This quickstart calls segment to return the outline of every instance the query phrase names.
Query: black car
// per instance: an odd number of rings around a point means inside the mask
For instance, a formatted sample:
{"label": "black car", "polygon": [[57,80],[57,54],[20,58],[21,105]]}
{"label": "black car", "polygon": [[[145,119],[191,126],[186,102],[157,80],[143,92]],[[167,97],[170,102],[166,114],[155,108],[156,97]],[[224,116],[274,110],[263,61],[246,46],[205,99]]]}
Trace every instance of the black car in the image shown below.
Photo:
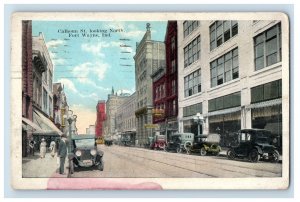
{"label": "black car", "polygon": [[69,173],[74,173],[74,167],[88,167],[97,166],[97,168],[101,171],[103,171],[104,167],[103,156],[104,155],[102,151],[98,150],[97,151],[97,146],[95,136],[93,135],[75,135],[72,137],[71,154],[70,156],[69,154]]}
{"label": "black car", "polygon": [[272,146],[273,137],[271,133],[269,131],[261,129],[244,129],[239,131],[237,135],[238,139],[238,141],[237,145],[231,147],[227,152],[227,157],[232,160],[236,158],[247,158],[252,162],[258,162],[261,158],[270,160],[272,162],[278,162],[279,160],[279,153],[277,149],[273,144]]}

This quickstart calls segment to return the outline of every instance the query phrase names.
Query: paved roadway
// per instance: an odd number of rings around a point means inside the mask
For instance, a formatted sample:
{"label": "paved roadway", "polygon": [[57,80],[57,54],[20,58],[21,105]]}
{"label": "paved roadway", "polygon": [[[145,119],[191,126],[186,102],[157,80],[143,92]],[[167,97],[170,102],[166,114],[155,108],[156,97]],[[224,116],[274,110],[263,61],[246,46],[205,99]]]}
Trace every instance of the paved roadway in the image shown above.
{"label": "paved roadway", "polygon": [[280,177],[282,172],[282,164],[265,162],[251,163],[244,160],[229,160],[225,157],[217,156],[204,156],[180,154],[168,152],[148,150],[143,148],[125,147],[114,145],[109,147],[102,145],[97,148],[104,151],[104,171],[100,171],[95,168],[77,168],[72,176],[73,177],[91,177],[95,178],[120,177],[137,177],[145,178],[149,177],[154,178],[172,178],[176,177],[181,178],[198,178],[221,177],[227,178],[238,177]]}

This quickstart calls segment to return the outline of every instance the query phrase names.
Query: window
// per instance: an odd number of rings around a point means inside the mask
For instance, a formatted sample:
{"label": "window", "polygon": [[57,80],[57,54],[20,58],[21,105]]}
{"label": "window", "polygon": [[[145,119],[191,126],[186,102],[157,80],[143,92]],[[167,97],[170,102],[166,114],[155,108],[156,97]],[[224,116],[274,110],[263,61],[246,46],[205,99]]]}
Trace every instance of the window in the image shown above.
{"label": "window", "polygon": [[173,106],[172,111],[172,115],[176,115],[176,108],[177,110],[176,100],[173,100]]}
{"label": "window", "polygon": [[210,27],[210,50],[214,50],[214,49],[222,44],[227,41],[234,36],[238,34],[238,22],[236,21],[215,21]]}
{"label": "window", "polygon": [[42,74],[43,78],[43,82],[47,84],[48,80],[47,73],[47,71],[43,72],[43,76]]}
{"label": "window", "polygon": [[196,61],[200,58],[200,52],[201,50],[200,45],[201,39],[200,41],[200,36],[199,36],[196,38],[184,48],[184,63],[185,67],[189,66],[191,64]]}
{"label": "window", "polygon": [[238,53],[238,48],[234,49],[215,60],[210,63],[211,81],[211,87],[213,87],[217,86],[237,78],[239,77],[239,72]]}
{"label": "window", "polygon": [[259,70],[263,68],[271,65],[281,61],[282,57],[281,52],[281,25],[280,23],[262,33],[255,37],[254,38],[255,63],[255,70]]}
{"label": "window", "polygon": [[49,77],[48,75],[49,79],[49,83],[48,81],[49,87],[49,89],[52,93],[52,74],[49,69],[49,75],[48,73]]}
{"label": "window", "polygon": [[255,103],[269,100],[276,99],[282,97],[281,84],[282,80],[277,80],[272,82],[271,82],[261,85],[251,88],[251,103]]}
{"label": "window", "polygon": [[184,31],[184,38],[189,35],[192,31],[196,29],[199,25],[200,24],[199,21],[184,21],[183,25]]}
{"label": "window", "polygon": [[228,95],[213,99],[208,101],[208,104],[209,112],[219,110],[235,107],[240,106],[241,104],[241,96],[240,92],[238,92],[236,93],[230,94]]}
{"label": "window", "polygon": [[183,117],[186,117],[196,115],[197,113],[201,113],[202,115],[202,103],[198,103],[190,106],[184,107],[183,108]]}
{"label": "window", "polygon": [[176,44],[175,37],[176,36],[172,36],[171,41],[171,49],[173,53],[175,49],[175,42]]}
{"label": "window", "polygon": [[176,93],[176,80],[172,80],[171,86],[172,88],[172,95],[175,95]]}
{"label": "window", "polygon": [[184,87],[185,97],[187,97],[197,93],[201,92],[201,73],[199,68],[198,70],[197,70],[184,78]]}
{"label": "window", "polygon": [[52,102],[52,98],[50,96],[49,98],[49,114],[52,118],[53,114],[53,112],[52,109],[53,111],[52,106],[53,106]]}
{"label": "window", "polygon": [[171,73],[174,73],[176,70],[176,60],[174,60],[176,59],[172,60],[171,65]]}
{"label": "window", "polygon": [[48,95],[46,90],[45,89],[44,87],[43,90],[43,106],[44,110],[47,110],[48,106],[47,103],[48,99]]}

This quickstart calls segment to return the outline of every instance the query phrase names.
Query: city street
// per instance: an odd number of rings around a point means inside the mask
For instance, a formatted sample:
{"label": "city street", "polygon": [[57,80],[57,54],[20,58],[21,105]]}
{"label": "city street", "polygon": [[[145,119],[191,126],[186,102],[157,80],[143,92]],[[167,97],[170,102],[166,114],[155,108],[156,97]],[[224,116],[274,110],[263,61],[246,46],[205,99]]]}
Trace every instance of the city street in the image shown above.
{"label": "city street", "polygon": [[245,160],[238,160],[232,161],[227,159],[224,155],[215,157],[216,156],[204,156],[169,153],[162,151],[155,151],[141,148],[129,147],[125,147],[114,145],[109,147],[102,145],[97,147],[103,151],[104,151],[104,171],[102,172],[94,168],[77,168],[71,177],[133,177],[172,178],[176,177],[181,178],[197,178],[220,177],[224,178],[237,177],[280,177],[282,170],[282,163],[270,163],[261,161],[257,163],[251,163]]}

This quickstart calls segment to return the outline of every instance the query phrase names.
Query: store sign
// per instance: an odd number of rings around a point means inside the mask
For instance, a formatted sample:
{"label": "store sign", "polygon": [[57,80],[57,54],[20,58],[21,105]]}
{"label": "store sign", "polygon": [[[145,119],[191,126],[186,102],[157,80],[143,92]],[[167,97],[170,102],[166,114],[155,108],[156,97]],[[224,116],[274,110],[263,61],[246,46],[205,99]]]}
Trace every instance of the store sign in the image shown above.
{"label": "store sign", "polygon": [[156,124],[144,124],[144,127],[147,128],[158,128],[158,125]]}
{"label": "store sign", "polygon": [[152,115],[155,117],[163,117],[165,112],[164,109],[152,109]]}

